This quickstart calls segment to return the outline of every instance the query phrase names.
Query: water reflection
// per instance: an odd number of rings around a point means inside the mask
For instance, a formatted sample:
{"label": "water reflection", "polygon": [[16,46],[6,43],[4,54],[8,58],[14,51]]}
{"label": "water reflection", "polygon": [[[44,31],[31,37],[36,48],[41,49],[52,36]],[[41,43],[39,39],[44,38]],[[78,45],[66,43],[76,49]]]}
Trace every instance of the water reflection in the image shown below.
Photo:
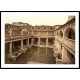
{"label": "water reflection", "polygon": [[53,56],[53,52],[51,48],[37,47],[32,47],[31,49],[27,50],[27,52],[19,56],[16,61],[10,63],[12,63],[17,64],[15,63],[20,64],[27,64],[29,61],[34,62],[42,63],[49,64],[55,64],[56,62],[55,63],[55,58]]}

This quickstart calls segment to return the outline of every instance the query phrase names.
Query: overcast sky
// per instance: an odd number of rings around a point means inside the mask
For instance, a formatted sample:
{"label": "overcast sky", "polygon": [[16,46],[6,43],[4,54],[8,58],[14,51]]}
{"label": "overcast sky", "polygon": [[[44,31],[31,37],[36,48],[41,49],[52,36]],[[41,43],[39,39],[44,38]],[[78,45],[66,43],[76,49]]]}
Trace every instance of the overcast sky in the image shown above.
{"label": "overcast sky", "polygon": [[27,12],[22,13],[18,12],[12,12],[14,13],[9,12],[11,13],[6,13],[4,16],[5,20],[5,23],[10,23],[11,24],[13,22],[21,22],[28,23],[32,25],[51,25],[52,26],[57,25],[61,25],[67,22],[68,18],[68,16],[67,15],[57,14],[57,15],[53,13],[37,13],[39,12],[35,13],[27,13],[29,12],[25,13]]}

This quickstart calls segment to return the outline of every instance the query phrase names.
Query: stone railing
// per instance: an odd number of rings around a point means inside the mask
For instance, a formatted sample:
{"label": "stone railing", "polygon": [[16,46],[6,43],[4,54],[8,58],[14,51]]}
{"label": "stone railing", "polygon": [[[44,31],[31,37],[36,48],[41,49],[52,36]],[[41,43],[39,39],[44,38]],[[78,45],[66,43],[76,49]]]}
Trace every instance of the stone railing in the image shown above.
{"label": "stone railing", "polygon": [[10,35],[12,36],[8,35],[5,35],[5,39],[6,41],[10,40],[17,39],[27,38],[29,36],[27,35]]}
{"label": "stone railing", "polygon": [[61,44],[63,44],[72,50],[75,51],[75,41],[71,39],[66,39],[64,38],[63,40],[63,37],[56,37],[54,38],[61,42]]}
{"label": "stone railing", "polygon": [[65,41],[64,40],[63,37],[56,36],[55,38],[59,40],[61,42]]}
{"label": "stone railing", "polygon": [[11,36],[7,35],[5,36],[5,40],[10,40],[11,38]]}
{"label": "stone railing", "polygon": [[54,36],[54,34],[48,34],[48,36]]}
{"label": "stone railing", "polygon": [[64,44],[74,51],[75,51],[75,41],[68,39],[64,39]]}

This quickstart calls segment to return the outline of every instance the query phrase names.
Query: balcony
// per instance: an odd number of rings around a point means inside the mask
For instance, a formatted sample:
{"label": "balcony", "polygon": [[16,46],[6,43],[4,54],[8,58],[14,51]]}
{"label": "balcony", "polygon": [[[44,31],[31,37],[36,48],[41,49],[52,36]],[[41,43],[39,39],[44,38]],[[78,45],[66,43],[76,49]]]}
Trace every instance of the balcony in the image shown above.
{"label": "balcony", "polygon": [[9,36],[11,35],[6,35],[5,37],[5,41],[14,40],[18,39],[27,38],[29,36],[27,35],[13,35]]}

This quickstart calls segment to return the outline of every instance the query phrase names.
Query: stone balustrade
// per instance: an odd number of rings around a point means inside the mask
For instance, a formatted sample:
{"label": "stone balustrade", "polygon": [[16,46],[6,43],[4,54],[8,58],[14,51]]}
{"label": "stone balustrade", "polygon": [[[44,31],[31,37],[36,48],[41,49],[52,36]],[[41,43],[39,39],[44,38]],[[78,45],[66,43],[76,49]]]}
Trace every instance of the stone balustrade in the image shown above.
{"label": "stone balustrade", "polygon": [[65,38],[64,39],[61,37],[56,37],[54,38],[61,42],[61,44],[62,44],[69,48],[75,52],[75,41],[71,39]]}

